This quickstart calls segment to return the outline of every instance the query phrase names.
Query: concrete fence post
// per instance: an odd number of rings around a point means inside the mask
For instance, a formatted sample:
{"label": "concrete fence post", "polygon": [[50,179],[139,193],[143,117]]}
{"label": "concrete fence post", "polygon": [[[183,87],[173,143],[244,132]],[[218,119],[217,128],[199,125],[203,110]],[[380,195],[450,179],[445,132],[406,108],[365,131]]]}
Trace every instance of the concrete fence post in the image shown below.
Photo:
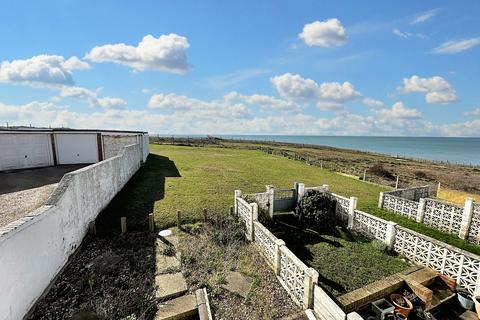
{"label": "concrete fence post", "polygon": [[237,198],[241,197],[242,193],[241,190],[235,190],[234,193],[234,212],[235,216],[238,216],[238,209]]}
{"label": "concrete fence post", "polygon": [[354,219],[355,215],[355,210],[357,206],[358,198],[356,197],[350,197],[348,212],[348,221],[347,228],[349,229],[353,228]]}
{"label": "concrete fence post", "polygon": [[386,238],[385,242],[388,248],[388,250],[392,250],[394,246],[395,236],[396,232],[396,228],[395,227],[397,224],[391,221],[388,221],[386,233]]}
{"label": "concrete fence post", "polygon": [[309,268],[305,271],[304,284],[304,289],[303,306],[307,309],[309,309],[313,307],[314,297],[314,287],[318,282],[319,273],[314,269],[313,268]]}
{"label": "concrete fence post", "polygon": [[384,194],[384,192],[380,192],[379,195],[378,208],[381,208],[379,209],[383,208]]}
{"label": "concrete fence post", "polygon": [[250,222],[248,240],[252,241],[252,243],[255,239],[255,221],[258,221],[258,204],[256,203],[250,203]]}
{"label": "concrete fence post", "polygon": [[295,202],[298,202],[299,201],[298,192],[298,187],[299,183],[298,182],[294,182],[294,186],[293,186],[295,194],[294,197],[295,195]]}
{"label": "concrete fence post", "polygon": [[278,238],[275,242],[275,251],[274,270],[275,273],[278,277],[280,275],[281,267],[281,249],[284,245],[285,247],[285,242],[283,240],[279,239]]}
{"label": "concrete fence post", "polygon": [[298,186],[298,195],[297,202],[300,202],[303,197],[305,193],[305,184],[303,183],[299,183]]}
{"label": "concrete fence post", "polygon": [[269,201],[269,214],[270,218],[273,218],[274,208],[274,187],[270,185],[267,185],[266,187],[268,195]]}
{"label": "concrete fence post", "polygon": [[426,199],[422,198],[419,199],[419,204],[417,213],[416,218],[416,222],[421,223],[423,223],[425,213],[426,205]]}
{"label": "concrete fence post", "polygon": [[465,201],[463,212],[462,220],[460,228],[459,235],[460,238],[465,240],[467,237],[469,233],[473,214],[473,201],[475,201],[471,198],[467,198]]}

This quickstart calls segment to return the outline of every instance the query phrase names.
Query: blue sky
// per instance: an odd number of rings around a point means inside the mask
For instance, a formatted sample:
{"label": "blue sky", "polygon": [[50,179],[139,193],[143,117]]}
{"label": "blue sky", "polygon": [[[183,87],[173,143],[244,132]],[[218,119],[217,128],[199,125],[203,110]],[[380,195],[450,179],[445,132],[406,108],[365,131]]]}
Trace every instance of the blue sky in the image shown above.
{"label": "blue sky", "polygon": [[328,1],[75,1],[10,1],[2,4],[0,64],[0,125],[68,126],[86,128],[137,129],[164,134],[306,134],[354,135],[480,136],[480,91],[478,86],[480,74],[480,1],[424,1]]}

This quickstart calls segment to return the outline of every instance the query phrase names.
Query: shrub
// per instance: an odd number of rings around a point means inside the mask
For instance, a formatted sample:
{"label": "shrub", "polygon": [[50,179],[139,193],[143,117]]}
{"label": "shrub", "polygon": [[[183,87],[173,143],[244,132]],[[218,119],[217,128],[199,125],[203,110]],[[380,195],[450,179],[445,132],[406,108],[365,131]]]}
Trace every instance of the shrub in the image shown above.
{"label": "shrub", "polygon": [[427,174],[425,172],[421,171],[415,171],[414,173],[415,177],[422,179],[426,179],[427,178]]}
{"label": "shrub", "polygon": [[337,224],[337,218],[335,213],[336,205],[336,200],[327,193],[317,190],[308,190],[297,205],[294,211],[294,214],[301,223],[316,227],[317,228],[334,228]]}
{"label": "shrub", "polygon": [[377,163],[368,169],[368,173],[369,172],[377,176],[385,178],[390,180],[394,180],[395,178],[395,177],[390,171],[383,167],[383,165],[379,163]]}
{"label": "shrub", "polygon": [[245,242],[245,227],[243,223],[239,221],[235,221],[232,217],[218,216],[211,220],[211,224],[213,227],[210,231],[210,235],[212,239],[215,244],[221,246],[225,246],[230,244],[239,243]]}

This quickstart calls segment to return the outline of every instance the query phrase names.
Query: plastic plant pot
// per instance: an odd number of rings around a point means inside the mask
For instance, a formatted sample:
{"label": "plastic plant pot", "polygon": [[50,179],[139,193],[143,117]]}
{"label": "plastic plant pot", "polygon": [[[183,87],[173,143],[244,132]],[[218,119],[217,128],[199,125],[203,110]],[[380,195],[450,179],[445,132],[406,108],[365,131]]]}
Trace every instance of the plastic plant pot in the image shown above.
{"label": "plastic plant pot", "polygon": [[401,314],[405,316],[405,319],[407,319],[409,315],[413,308],[412,304],[408,299],[403,296],[399,294],[390,294],[390,299],[392,302],[395,308],[395,312]]}
{"label": "plastic plant pot", "polygon": [[396,313],[395,314],[395,320],[407,320],[408,318],[409,317],[399,312],[398,312]]}
{"label": "plastic plant pot", "polygon": [[469,294],[465,292],[461,291],[457,293],[457,297],[461,307],[467,310],[472,310],[474,306],[475,305],[473,300]]}
{"label": "plastic plant pot", "polygon": [[373,302],[371,307],[377,318],[378,319],[382,320],[384,319],[386,314],[391,313],[395,310],[394,306],[385,299],[383,299],[383,298]]}

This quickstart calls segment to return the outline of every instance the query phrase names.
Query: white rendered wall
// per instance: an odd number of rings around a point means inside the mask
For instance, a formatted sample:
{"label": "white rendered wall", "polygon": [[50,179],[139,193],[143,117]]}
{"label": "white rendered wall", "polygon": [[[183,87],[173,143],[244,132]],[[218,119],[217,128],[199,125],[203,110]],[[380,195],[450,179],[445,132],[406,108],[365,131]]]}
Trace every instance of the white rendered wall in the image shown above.
{"label": "white rendered wall", "polygon": [[141,144],[136,144],[124,148],[117,156],[67,174],[63,177],[54,193],[47,204],[26,216],[0,229],[0,320],[13,320],[22,319],[48,286],[67,261],[69,257],[80,244],[87,231],[89,222],[94,220],[100,211],[105,208],[112,199],[139,168],[143,158]]}
{"label": "white rendered wall", "polygon": [[124,146],[137,143],[138,141],[138,135],[130,135],[108,134],[102,134],[103,145],[103,149],[104,159],[107,159],[114,156],[118,154],[118,153]]}
{"label": "white rendered wall", "polygon": [[50,134],[35,134],[13,133],[9,133],[7,134],[0,134],[0,171],[5,170],[26,168],[48,166],[53,165],[53,155],[51,147],[51,143]]}

